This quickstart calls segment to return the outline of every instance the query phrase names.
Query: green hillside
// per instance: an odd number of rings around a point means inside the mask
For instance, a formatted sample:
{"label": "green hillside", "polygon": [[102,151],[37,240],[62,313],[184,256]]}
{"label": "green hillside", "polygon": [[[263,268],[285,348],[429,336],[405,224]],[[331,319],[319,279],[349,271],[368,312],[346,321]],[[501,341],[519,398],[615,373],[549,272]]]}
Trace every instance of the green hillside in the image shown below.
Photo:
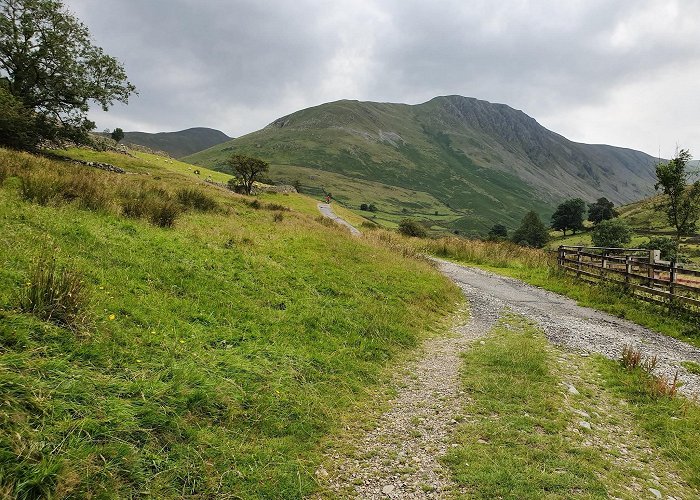
{"label": "green hillside", "polygon": [[[135,158],[115,153],[68,152],[74,156],[94,156],[129,170],[125,176],[0,149],[0,389],[0,498],[301,498],[315,491],[315,469],[322,459],[320,443],[340,430],[341,419],[352,417],[393,363],[437,327],[460,299],[459,291],[424,261],[398,255],[367,238],[355,239],[342,229],[319,219],[315,201],[305,196],[272,194],[254,200],[202,183],[184,167],[151,155]],[[53,286],[47,281],[53,258],[56,263]]]}
{"label": "green hillside", "polygon": [[379,210],[376,219],[390,223],[406,215],[417,216],[447,231],[483,232],[496,221],[514,228],[527,210],[534,209],[548,218],[556,204],[566,197],[579,196],[591,201],[603,195],[617,203],[628,202],[650,195],[653,179],[653,158],[639,152],[607,146],[574,143],[544,128],[527,115],[510,107],[458,96],[438,97],[419,105],[340,101],[306,109],[279,119],[263,129],[184,158],[189,162],[220,170],[226,157],[234,153],[255,155],[272,163],[272,178],[288,182],[299,181],[304,190],[313,193],[329,190],[340,202],[356,208],[362,203],[374,203]]}
{"label": "green hillside", "polygon": [[166,152],[171,156],[177,158],[189,155],[230,140],[231,138],[219,130],[201,127],[197,127],[175,132],[170,132],[150,133],[133,131],[124,133],[123,143],[129,145],[137,145],[144,146],[152,150]]}

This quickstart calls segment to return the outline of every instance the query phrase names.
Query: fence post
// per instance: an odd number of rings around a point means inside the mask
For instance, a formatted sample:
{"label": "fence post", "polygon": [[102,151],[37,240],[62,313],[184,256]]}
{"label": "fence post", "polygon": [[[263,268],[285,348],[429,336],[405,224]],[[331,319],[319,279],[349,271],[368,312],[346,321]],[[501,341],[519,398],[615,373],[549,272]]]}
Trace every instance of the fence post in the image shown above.
{"label": "fence post", "polygon": [[560,267],[564,267],[565,265],[565,260],[564,262],[565,256],[565,252],[563,246],[564,245],[560,245],[558,249],[558,266]]}
{"label": "fence post", "polygon": [[630,288],[629,287],[632,271],[632,258],[630,255],[626,255],[625,258],[625,284],[626,288]]}
{"label": "fence post", "polygon": [[647,274],[650,279],[648,281],[648,285],[652,288],[654,284],[653,279],[655,277],[654,268],[653,266],[656,260],[656,252],[653,250],[649,250],[648,266],[648,270]]}
{"label": "fence post", "polygon": [[601,277],[605,276],[605,273],[608,266],[608,262],[607,259],[608,255],[608,251],[607,249],[603,249],[601,257]]}
{"label": "fence post", "polygon": [[673,301],[675,290],[675,285],[677,278],[677,267],[676,258],[671,258],[670,272],[669,287],[669,291],[671,295],[671,301]]}
{"label": "fence post", "polygon": [[577,272],[576,274],[577,278],[580,278],[581,270],[581,264],[582,258],[581,251],[581,247],[577,247],[577,259],[576,257],[577,263]]}

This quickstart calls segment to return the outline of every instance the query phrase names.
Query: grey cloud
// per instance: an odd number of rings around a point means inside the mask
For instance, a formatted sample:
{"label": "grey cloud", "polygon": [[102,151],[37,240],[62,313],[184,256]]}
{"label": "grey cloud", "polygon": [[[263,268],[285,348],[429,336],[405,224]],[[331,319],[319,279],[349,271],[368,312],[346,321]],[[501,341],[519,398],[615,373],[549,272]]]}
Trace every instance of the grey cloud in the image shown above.
{"label": "grey cloud", "polygon": [[[191,126],[215,126],[234,136],[253,131],[280,116],[300,108],[339,98],[417,103],[439,94],[456,93],[508,104],[563,127],[560,131],[615,144],[619,123],[599,126],[594,122],[595,112],[624,114],[626,105],[618,97],[621,91],[647,81],[654,83],[670,72],[685,82],[700,68],[700,53],[692,20],[700,18],[700,1],[640,0],[565,2],[549,0],[491,1],[351,0],[253,1],[195,0],[96,2],[92,0],[66,0],[66,4],[89,26],[99,44],[122,61],[141,94],[127,107],[116,107],[108,115],[93,114],[98,123],[113,127],[125,123],[150,131],[179,129]],[[591,123],[567,125],[566,114],[577,112]],[[688,137],[699,131],[693,123],[683,123],[681,136]],[[645,116],[652,118],[664,111],[650,103]],[[620,144],[641,148],[648,139],[640,136],[637,144]],[[639,119],[638,109],[629,114]]]}

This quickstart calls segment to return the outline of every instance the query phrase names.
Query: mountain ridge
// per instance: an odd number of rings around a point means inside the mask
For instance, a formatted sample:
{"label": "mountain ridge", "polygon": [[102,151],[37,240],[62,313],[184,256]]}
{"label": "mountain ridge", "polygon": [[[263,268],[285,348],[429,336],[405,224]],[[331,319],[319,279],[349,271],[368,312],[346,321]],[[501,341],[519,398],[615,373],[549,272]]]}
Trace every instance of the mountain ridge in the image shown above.
{"label": "mountain ridge", "polygon": [[218,130],[205,127],[194,127],[173,132],[165,132],[151,133],[136,131],[125,132],[122,143],[143,146],[153,150],[163,151],[176,158],[187,156],[209,148],[218,144],[231,140],[232,138]]}
{"label": "mountain ridge", "polygon": [[[344,182],[365,181],[430,195],[437,201],[417,212],[427,219],[428,212],[452,211],[450,222],[439,221],[446,229],[481,230],[498,221],[513,226],[531,208],[546,217],[564,198],[579,197],[592,201],[603,195],[620,205],[652,194],[655,159],[643,152],[613,146],[578,143],[545,128],[534,118],[509,106],[461,96],[440,96],[418,105],[340,100],[300,110],[276,119],[262,129],[187,157],[188,162],[219,169],[225,157],[233,152],[261,157],[272,164],[271,177],[290,182],[300,167],[316,169],[322,181],[331,173],[344,176]],[[378,204],[386,214],[405,213],[411,201],[387,199]],[[341,191],[339,199],[355,206],[361,200]],[[302,179],[302,184],[318,190],[322,188]]]}

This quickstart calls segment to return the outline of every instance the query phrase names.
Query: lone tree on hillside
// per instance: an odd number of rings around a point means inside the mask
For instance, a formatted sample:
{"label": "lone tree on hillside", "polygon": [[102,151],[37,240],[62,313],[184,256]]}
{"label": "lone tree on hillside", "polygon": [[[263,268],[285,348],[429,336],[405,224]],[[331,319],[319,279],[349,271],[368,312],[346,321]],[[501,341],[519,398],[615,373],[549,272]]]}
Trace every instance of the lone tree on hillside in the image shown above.
{"label": "lone tree on hillside", "polygon": [[499,224],[494,224],[490,229],[487,236],[489,240],[494,240],[507,239],[508,233],[506,226]]}
{"label": "lone tree on hillside", "polygon": [[[88,141],[87,133],[96,126],[87,117],[90,102],[98,103],[105,111],[116,101],[127,103],[129,95],[135,92],[135,87],[129,82],[122,66],[117,60],[105,54],[101,48],[92,44],[88,28],[64,8],[62,0],[1,0],[0,5],[0,85],[24,107],[22,115],[32,117],[29,124],[23,122],[28,140],[21,145],[26,149],[34,148],[40,139],[56,140],[67,139],[80,143]],[[4,128],[0,133],[0,138],[6,137],[8,132]]]}
{"label": "lone tree on hillside", "polygon": [[605,247],[620,248],[630,243],[632,234],[628,225],[622,219],[612,219],[600,222],[593,230],[591,234],[593,245],[599,247]]}
{"label": "lone tree on hillside", "polygon": [[676,229],[676,240],[679,241],[681,236],[691,234],[695,232],[700,209],[700,181],[696,181],[688,187],[688,182],[694,172],[687,170],[687,163],[693,158],[688,150],[680,150],[675,157],[667,163],[659,163],[656,167],[657,182],[654,189],[663,191],[664,199],[660,207],[665,209],[668,221]]}
{"label": "lone tree on hillside", "polygon": [[614,204],[605,197],[601,197],[594,203],[588,205],[588,221],[597,224],[603,221],[612,219],[618,216],[617,212],[614,209]]}
{"label": "lone tree on hillside", "polygon": [[545,246],[549,240],[549,234],[544,224],[541,220],[536,212],[530,211],[524,217],[519,228],[513,234],[511,240],[515,243],[525,246],[529,246],[537,248],[541,248]]}
{"label": "lone tree on hillside", "polygon": [[111,133],[111,138],[114,140],[118,143],[126,136],[121,128],[115,128]]}
{"label": "lone tree on hillside", "polygon": [[269,170],[269,164],[263,160],[256,158],[243,155],[233,155],[226,160],[226,164],[236,178],[238,185],[244,193],[250,195],[252,192],[253,184],[259,175]]}
{"label": "lone tree on hillside", "polygon": [[562,230],[565,236],[567,230],[571,230],[575,234],[577,230],[584,230],[583,221],[586,210],[586,204],[581,198],[574,198],[566,201],[559,205],[551,218],[552,228],[556,230]]}

